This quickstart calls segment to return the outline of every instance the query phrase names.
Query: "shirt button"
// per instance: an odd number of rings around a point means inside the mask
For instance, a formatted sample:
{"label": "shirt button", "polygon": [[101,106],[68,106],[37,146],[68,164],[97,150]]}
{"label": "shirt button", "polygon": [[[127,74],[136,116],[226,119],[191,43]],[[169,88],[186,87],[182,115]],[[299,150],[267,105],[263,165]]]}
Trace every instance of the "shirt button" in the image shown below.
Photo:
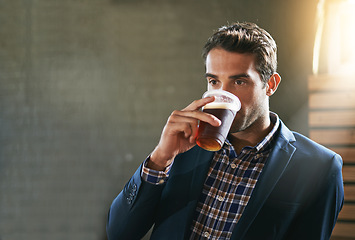
{"label": "shirt button", "polygon": [[217,199],[219,201],[223,201],[225,199],[221,196],[218,196]]}
{"label": "shirt button", "polygon": [[211,235],[210,234],[209,232],[204,232],[203,236],[207,238]]}
{"label": "shirt button", "polygon": [[232,163],[231,166],[232,169],[234,169],[238,166],[236,164]]}

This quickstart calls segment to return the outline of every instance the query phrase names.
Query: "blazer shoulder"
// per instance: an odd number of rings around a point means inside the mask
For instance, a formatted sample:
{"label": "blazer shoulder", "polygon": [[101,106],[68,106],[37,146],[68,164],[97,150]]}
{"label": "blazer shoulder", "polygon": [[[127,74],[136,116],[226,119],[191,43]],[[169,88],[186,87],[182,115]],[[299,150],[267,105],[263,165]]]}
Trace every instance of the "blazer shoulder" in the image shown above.
{"label": "blazer shoulder", "polygon": [[320,161],[324,163],[333,164],[339,167],[340,169],[342,166],[342,159],[340,155],[332,150],[324,146],[305,136],[301,134],[296,132],[292,132],[295,137],[296,141],[292,143],[296,148],[296,152],[301,155],[305,158],[311,159],[313,161]]}
{"label": "blazer shoulder", "polygon": [[301,134],[297,132],[292,131],[296,141],[294,143],[295,146],[298,147],[302,147],[303,149],[307,149],[316,150],[319,152],[324,152],[324,154],[330,155],[332,156],[336,154],[334,151],[326,147],[321,144],[316,142],[308,137]]}
{"label": "blazer shoulder", "polygon": [[308,165],[309,164],[316,164],[314,165],[322,164],[323,166],[329,164],[335,164],[340,169],[342,165],[342,160],[341,156],[333,151],[309,138],[309,137],[303,135],[297,132],[289,130],[285,124],[280,120],[281,124],[280,133],[279,133],[277,142],[282,146],[288,146],[286,145],[292,146],[295,150],[293,157],[304,164]]}

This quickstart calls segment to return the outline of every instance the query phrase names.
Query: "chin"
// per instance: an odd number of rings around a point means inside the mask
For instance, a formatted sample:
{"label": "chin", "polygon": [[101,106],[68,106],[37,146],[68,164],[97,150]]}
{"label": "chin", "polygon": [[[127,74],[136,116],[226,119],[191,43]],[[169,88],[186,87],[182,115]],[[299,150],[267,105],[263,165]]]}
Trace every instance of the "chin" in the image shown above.
{"label": "chin", "polygon": [[230,130],[229,133],[235,133],[242,132],[246,130],[253,125],[254,122],[255,124],[255,121],[249,121],[251,120],[247,121],[249,120],[245,121],[242,121],[245,119],[239,119],[239,121],[235,119],[234,122],[233,122]]}
{"label": "chin", "polygon": [[236,133],[244,131],[246,128],[247,127],[243,127],[243,125],[236,124],[232,123],[234,124],[232,125],[230,130],[229,133]]}

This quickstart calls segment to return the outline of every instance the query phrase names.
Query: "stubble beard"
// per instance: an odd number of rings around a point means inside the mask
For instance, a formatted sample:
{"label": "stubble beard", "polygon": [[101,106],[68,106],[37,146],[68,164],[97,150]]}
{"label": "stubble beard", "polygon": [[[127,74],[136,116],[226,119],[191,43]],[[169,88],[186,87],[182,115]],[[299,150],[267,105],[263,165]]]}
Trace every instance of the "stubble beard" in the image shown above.
{"label": "stubble beard", "polygon": [[247,119],[240,116],[239,115],[237,119],[238,112],[236,116],[236,117],[233,122],[231,128],[229,132],[231,134],[241,132],[246,130],[251,124],[251,123],[250,119]]}
{"label": "stubble beard", "polygon": [[249,112],[251,112],[252,113],[248,114],[244,112],[237,112],[237,113],[232,124],[231,128],[229,132],[231,134],[245,131],[249,128],[253,126],[264,119],[265,109],[261,107],[257,108],[255,108]]}

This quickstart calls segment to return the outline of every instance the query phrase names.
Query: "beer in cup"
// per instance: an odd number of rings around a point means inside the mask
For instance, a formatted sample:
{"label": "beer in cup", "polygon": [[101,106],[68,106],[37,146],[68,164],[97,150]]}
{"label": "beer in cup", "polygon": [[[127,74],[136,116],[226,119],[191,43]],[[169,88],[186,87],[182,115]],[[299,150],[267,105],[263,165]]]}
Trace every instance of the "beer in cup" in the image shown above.
{"label": "beer in cup", "polygon": [[221,149],[229,132],[230,128],[235,117],[241,106],[239,99],[233,94],[229,92],[222,90],[212,90],[204,93],[203,98],[214,96],[215,100],[212,102],[205,105],[202,109],[202,111],[213,115],[217,117],[221,121],[221,125],[219,127],[215,127],[205,122],[200,121],[196,140],[197,145],[206,150],[211,151],[217,151]]}

